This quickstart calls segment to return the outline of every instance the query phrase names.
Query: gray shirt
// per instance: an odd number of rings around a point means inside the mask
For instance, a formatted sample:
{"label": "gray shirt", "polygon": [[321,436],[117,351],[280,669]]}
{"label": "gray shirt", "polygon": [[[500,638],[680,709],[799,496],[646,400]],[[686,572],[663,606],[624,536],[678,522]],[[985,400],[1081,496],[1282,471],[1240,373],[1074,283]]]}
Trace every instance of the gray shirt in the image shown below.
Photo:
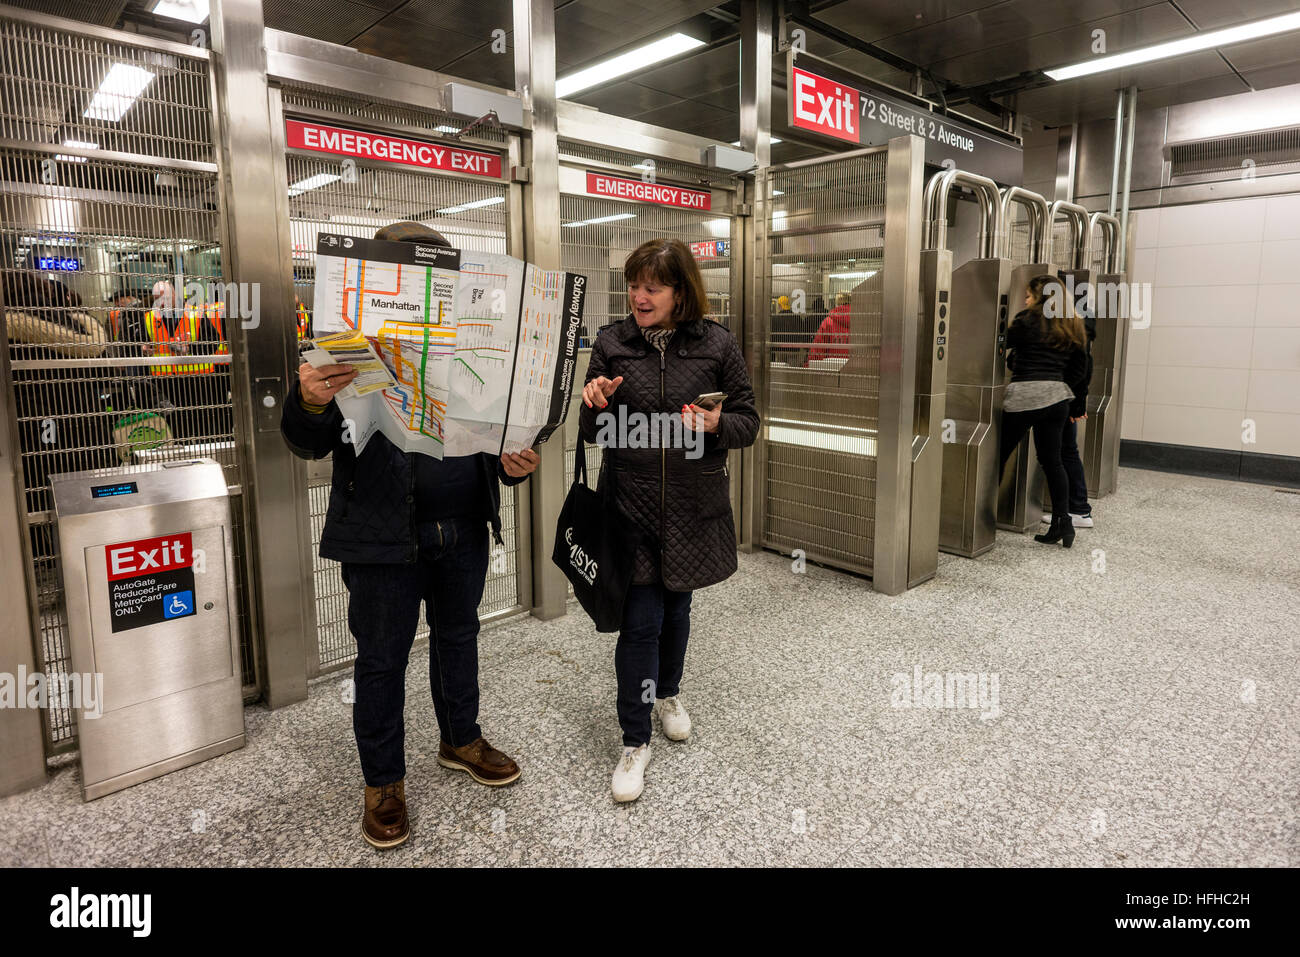
{"label": "gray shirt", "polygon": [[1008,383],[1005,388],[1003,400],[1003,412],[1022,412],[1044,408],[1062,401],[1073,401],[1074,393],[1064,382],[1057,380],[1031,380]]}

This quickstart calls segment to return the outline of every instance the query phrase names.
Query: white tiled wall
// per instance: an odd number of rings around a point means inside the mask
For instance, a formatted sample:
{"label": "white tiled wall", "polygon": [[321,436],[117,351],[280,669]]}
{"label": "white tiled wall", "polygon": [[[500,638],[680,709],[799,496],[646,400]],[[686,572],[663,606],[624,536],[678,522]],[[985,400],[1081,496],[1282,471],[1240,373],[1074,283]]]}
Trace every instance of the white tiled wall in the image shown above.
{"label": "white tiled wall", "polygon": [[[1139,210],[1135,214],[1134,282],[1151,284],[1151,328],[1131,330],[1124,391],[1123,438],[1135,440],[1300,456],[1300,194]],[[1242,442],[1246,419],[1254,422],[1255,443]]]}

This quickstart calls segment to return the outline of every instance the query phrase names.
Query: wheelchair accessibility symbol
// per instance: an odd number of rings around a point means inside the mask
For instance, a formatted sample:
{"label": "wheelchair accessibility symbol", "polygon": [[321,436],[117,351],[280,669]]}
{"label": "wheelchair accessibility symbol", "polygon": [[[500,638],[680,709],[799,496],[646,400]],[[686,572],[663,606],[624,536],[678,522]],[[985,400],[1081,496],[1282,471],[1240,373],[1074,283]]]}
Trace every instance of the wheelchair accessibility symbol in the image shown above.
{"label": "wheelchair accessibility symbol", "polygon": [[192,591],[184,591],[173,594],[169,599],[164,599],[164,619],[170,619],[194,614],[193,597]]}

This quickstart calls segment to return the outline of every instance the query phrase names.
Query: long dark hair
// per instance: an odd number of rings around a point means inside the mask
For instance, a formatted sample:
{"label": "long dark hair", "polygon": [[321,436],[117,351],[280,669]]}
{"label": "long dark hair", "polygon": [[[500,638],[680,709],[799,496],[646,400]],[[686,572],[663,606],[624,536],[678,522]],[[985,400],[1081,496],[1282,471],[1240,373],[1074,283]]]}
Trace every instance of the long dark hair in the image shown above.
{"label": "long dark hair", "polygon": [[1065,286],[1057,277],[1045,274],[1032,277],[1025,289],[1035,297],[1036,302],[1025,310],[1026,320],[1036,325],[1041,331],[1046,342],[1050,347],[1060,350],[1085,347],[1086,335],[1083,321],[1076,313]]}
{"label": "long dark hair", "polygon": [[624,270],[625,281],[629,284],[645,279],[651,279],[676,290],[677,296],[673,316],[679,323],[704,318],[708,310],[708,303],[701,272],[695,259],[686,245],[679,239],[660,238],[645,242],[628,256]]}

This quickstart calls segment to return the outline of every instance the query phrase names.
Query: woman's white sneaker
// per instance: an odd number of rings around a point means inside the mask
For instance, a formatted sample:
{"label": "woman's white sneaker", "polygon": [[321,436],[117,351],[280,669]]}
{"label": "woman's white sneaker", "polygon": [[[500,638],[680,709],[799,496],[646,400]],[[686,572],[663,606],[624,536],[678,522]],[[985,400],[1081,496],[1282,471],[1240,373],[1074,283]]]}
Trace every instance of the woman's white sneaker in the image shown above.
{"label": "woman's white sneaker", "polygon": [[651,752],[649,744],[644,744],[636,748],[625,746],[621,757],[615,769],[612,780],[613,799],[618,802],[626,802],[635,800],[641,795],[644,785],[644,771],[650,760]]}
{"label": "woman's white sneaker", "polygon": [[690,734],[692,725],[689,717],[677,696],[656,699],[654,710],[659,715],[664,735],[671,740],[678,741],[686,740]]}

